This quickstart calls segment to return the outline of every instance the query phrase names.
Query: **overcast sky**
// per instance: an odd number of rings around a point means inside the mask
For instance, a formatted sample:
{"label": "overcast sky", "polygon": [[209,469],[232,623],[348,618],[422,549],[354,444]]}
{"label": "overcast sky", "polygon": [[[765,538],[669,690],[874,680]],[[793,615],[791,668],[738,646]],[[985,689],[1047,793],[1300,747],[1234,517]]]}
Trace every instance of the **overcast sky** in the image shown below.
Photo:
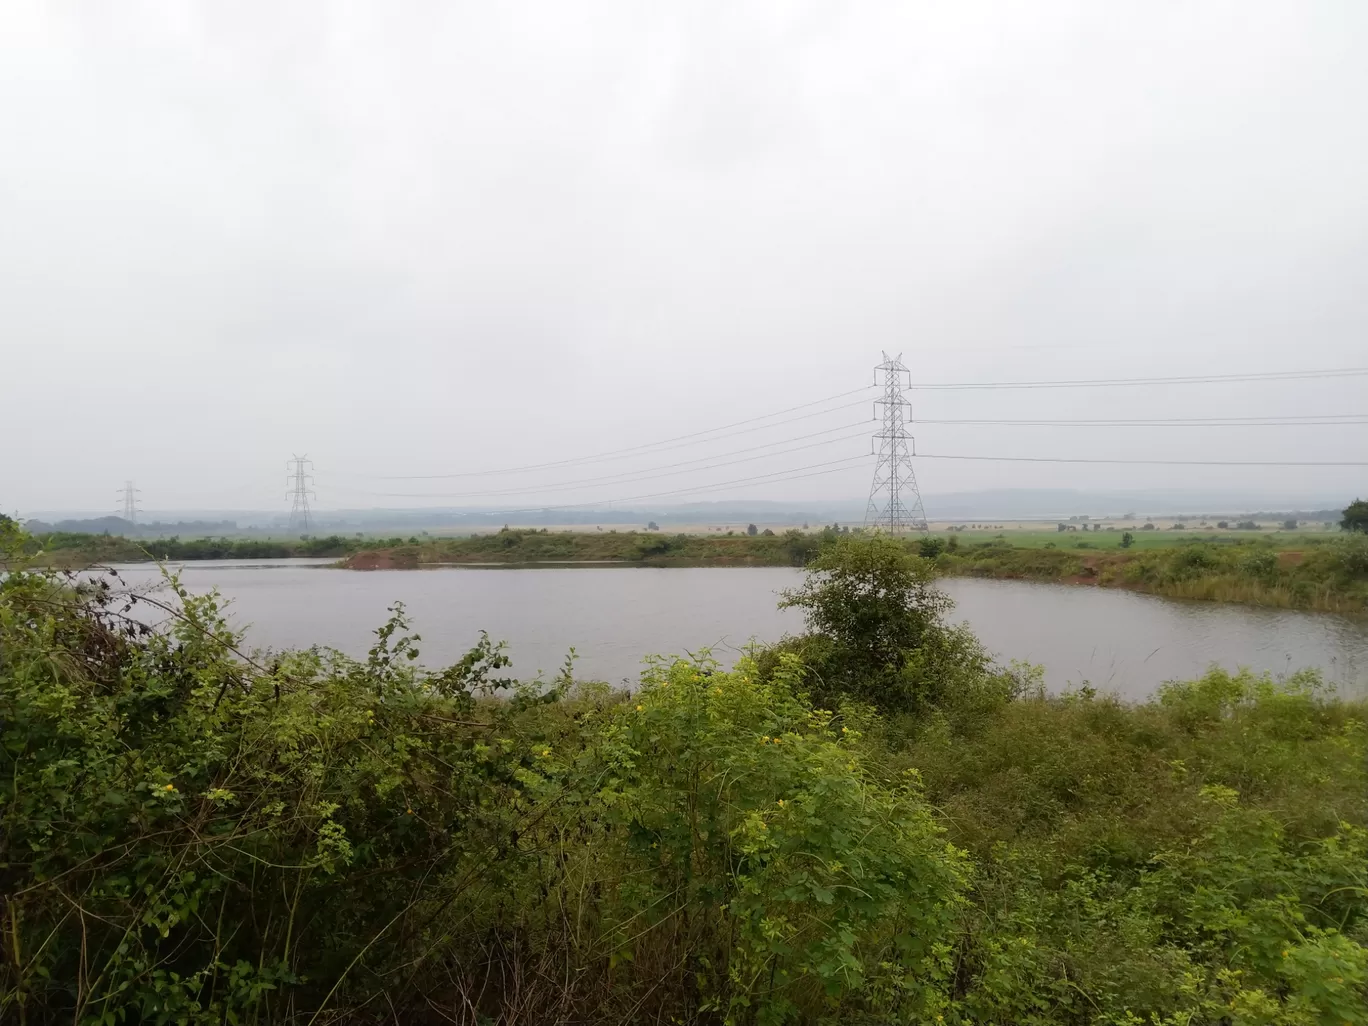
{"label": "overcast sky", "polygon": [[[384,475],[456,474],[564,460],[705,430],[860,388],[883,350],[903,353],[918,382],[1018,381],[1368,367],[1368,3],[1344,2],[717,3],[187,2],[97,4],[10,0],[0,6],[0,390],[7,444],[0,451],[0,508],[113,510],[124,479],[136,479],[147,508],[284,508],[284,460],[309,454],[321,507],[563,503],[671,492],[670,498],[860,498],[873,466],[855,459],[836,473],[785,480],[783,475],[865,452],[866,405],[606,463],[443,480],[385,480]],[[1273,383],[912,393],[924,420],[1299,416],[1368,413],[1368,377]],[[916,427],[918,450],[938,455],[1368,461],[1368,426],[1094,428],[929,424]],[[1001,487],[1266,488],[1274,494],[1368,494],[1368,468],[1161,467],[926,460],[917,465],[924,493]],[[742,449],[763,457],[718,468],[705,458]]]}

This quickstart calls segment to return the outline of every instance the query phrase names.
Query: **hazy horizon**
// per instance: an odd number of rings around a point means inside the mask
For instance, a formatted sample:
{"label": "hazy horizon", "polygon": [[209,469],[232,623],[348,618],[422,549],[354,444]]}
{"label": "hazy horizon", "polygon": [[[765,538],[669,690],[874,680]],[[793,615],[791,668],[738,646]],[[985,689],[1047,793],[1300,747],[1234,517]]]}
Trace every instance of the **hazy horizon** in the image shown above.
{"label": "hazy horizon", "polygon": [[[0,309],[5,425],[28,442],[0,455],[0,510],[117,510],[123,481],[135,480],[145,509],[286,509],[285,461],[294,453],[313,458],[318,508],[537,505],[705,500],[862,501],[869,488],[870,372],[884,351],[903,354],[918,385],[1224,375],[1368,366],[1368,61],[1368,5],[1340,2],[1283,3],[951,5],[536,3],[518,6],[340,2],[71,6],[19,0],[0,11],[0,273],[8,287]],[[926,496],[999,488],[1154,489],[1345,497],[1368,493],[1368,420],[1310,421],[1363,414],[1368,376],[1114,387],[912,391],[918,478]],[[948,457],[1187,461],[1195,464],[996,462]],[[741,421],[814,402],[770,427]],[[1356,466],[1195,465],[1209,461],[1361,464]],[[656,451],[602,455],[667,439]]]}

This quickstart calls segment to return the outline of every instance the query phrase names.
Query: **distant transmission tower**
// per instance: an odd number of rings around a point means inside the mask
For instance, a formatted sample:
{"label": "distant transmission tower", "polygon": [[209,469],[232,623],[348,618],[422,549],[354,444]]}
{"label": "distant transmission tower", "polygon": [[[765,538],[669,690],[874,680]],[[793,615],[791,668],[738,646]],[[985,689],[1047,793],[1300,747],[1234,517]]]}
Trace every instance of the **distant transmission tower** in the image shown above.
{"label": "distant transmission tower", "polygon": [[304,534],[310,533],[311,523],[309,499],[312,494],[312,462],[307,457],[295,456],[286,464],[289,471],[287,480],[290,490],[286,495],[292,502],[289,520],[289,531],[299,530]]}
{"label": "distant transmission tower", "polygon": [[140,511],[137,497],[140,490],[134,487],[133,481],[127,479],[124,488],[120,490],[123,497],[122,504],[122,518],[131,523],[136,523],[137,515]]}
{"label": "distant transmission tower", "polygon": [[891,359],[885,351],[883,362],[874,369],[883,373],[884,396],[875,403],[883,407],[881,431],[873,437],[879,440],[878,457],[870,492],[865,521],[866,527],[878,528],[897,535],[909,530],[927,531],[927,520],[912,465],[913,441],[905,426],[910,422],[910,403],[903,397],[904,375],[910,380],[910,370],[901,362],[901,354]]}

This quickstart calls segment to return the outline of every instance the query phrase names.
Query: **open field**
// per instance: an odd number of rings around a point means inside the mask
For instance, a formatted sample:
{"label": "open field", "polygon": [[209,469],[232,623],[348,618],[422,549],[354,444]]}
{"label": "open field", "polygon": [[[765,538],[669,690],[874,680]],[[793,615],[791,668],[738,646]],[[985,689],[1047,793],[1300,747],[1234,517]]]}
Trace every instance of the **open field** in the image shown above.
{"label": "open field", "polygon": [[[1098,531],[1059,530],[1055,527],[1044,528],[1038,525],[1006,526],[1001,530],[956,532],[962,544],[981,544],[986,541],[1004,540],[1012,546],[1022,548],[1053,548],[1082,551],[1093,550],[1122,550],[1122,539],[1128,531],[1132,536],[1130,551],[1160,549],[1195,543],[1226,545],[1266,543],[1278,551],[1295,550],[1327,544],[1339,537],[1339,533],[1319,530],[1233,530],[1229,529],[1145,530],[1141,526]],[[932,536],[939,536],[933,525]]]}

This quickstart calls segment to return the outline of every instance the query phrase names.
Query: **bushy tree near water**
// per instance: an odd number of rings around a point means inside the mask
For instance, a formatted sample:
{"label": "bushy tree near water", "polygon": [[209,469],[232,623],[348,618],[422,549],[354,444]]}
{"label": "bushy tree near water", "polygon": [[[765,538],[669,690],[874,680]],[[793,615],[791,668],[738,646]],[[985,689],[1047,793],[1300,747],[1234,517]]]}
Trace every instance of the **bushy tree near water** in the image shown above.
{"label": "bushy tree near water", "polygon": [[1340,524],[1342,530],[1358,532],[1368,532],[1368,501],[1356,499],[1344,510]]}
{"label": "bushy tree near water", "polygon": [[877,535],[841,536],[822,549],[808,565],[808,578],[800,588],[785,592],[780,606],[803,609],[807,633],[786,643],[807,668],[809,693],[818,704],[834,705],[847,698],[865,702],[884,712],[911,713],[968,702],[1011,697],[1020,684],[1013,674],[1000,672],[968,629],[947,623],[946,617],[953,603],[936,585],[935,564],[914,554],[898,539]]}

